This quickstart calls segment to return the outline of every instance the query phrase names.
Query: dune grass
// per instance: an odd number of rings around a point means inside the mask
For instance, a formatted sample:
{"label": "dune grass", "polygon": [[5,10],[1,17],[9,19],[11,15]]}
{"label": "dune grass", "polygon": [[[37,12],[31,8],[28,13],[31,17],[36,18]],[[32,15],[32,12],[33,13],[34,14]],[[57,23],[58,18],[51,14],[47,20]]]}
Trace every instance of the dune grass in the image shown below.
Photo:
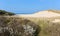
{"label": "dune grass", "polygon": [[53,18],[27,18],[30,20],[34,22],[41,27],[41,31],[38,36],[60,36],[60,22],[58,23],[53,23],[52,20],[59,19],[60,19],[59,17],[55,17]]}

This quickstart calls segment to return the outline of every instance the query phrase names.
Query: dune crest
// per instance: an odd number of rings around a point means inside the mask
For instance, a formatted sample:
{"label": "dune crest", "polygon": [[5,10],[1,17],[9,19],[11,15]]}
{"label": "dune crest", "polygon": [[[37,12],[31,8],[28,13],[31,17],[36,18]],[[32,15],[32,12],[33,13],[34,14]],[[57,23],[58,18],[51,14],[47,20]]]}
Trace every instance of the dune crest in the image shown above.
{"label": "dune crest", "polygon": [[56,13],[52,11],[47,11],[49,10],[45,11],[41,11],[31,14],[21,14],[17,16],[26,17],[33,17],[37,18],[41,17],[45,17],[49,18],[54,17],[59,17],[60,15],[59,13]]}

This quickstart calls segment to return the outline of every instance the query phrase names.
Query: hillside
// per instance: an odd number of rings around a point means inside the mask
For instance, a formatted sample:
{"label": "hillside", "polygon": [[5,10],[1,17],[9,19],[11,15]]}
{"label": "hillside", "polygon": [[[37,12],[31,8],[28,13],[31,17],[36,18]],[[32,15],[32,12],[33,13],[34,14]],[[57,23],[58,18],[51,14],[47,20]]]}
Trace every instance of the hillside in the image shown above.
{"label": "hillside", "polygon": [[16,14],[12,13],[6,11],[0,10],[0,36],[38,36],[38,34],[39,34],[41,29],[40,26],[33,22],[27,19],[25,19],[20,17],[14,16]]}
{"label": "hillside", "polygon": [[[60,36],[60,14],[52,11],[50,10],[46,10],[48,11],[40,11],[36,13],[32,14],[24,14],[16,15],[8,16],[4,13],[7,13],[5,12],[1,15],[0,16],[0,36]],[[9,15],[9,14],[8,13],[8,15]],[[3,15],[5,16],[2,16]]]}
{"label": "hillside", "polygon": [[28,17],[39,18],[43,17],[46,18],[56,17],[60,17],[60,13],[56,12],[58,11],[52,10],[49,10],[45,11],[41,11],[31,14],[22,14],[17,16],[26,17],[24,18]]}
{"label": "hillside", "polygon": [[60,36],[60,12],[56,10],[44,10],[46,11],[41,11],[31,14],[21,14],[17,16],[27,19],[30,19],[28,20],[32,21],[37,24],[41,27],[41,31],[38,36]]}
{"label": "hillside", "polygon": [[0,10],[0,16],[10,16],[15,15],[15,13],[9,12],[4,10]]}

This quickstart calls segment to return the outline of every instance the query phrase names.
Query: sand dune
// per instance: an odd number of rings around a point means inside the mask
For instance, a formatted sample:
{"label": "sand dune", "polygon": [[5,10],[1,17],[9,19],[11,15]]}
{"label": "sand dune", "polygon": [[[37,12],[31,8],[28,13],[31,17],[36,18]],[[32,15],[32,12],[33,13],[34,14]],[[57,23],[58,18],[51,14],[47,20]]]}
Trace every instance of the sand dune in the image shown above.
{"label": "sand dune", "polygon": [[56,13],[52,11],[41,11],[36,13],[30,14],[21,14],[17,16],[26,17],[37,17],[35,18],[44,17],[48,17],[48,18],[60,16],[60,14],[58,13]]}

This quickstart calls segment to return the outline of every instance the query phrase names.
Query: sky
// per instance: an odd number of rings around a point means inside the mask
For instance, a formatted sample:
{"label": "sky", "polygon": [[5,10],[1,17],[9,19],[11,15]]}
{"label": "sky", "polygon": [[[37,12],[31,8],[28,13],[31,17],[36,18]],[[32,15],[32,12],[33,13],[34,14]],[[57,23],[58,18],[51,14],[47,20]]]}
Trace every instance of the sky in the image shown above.
{"label": "sky", "polygon": [[21,14],[28,13],[34,13],[39,11],[52,9],[56,10],[60,10],[60,0],[0,0],[0,10],[4,10],[18,14],[23,13]]}

